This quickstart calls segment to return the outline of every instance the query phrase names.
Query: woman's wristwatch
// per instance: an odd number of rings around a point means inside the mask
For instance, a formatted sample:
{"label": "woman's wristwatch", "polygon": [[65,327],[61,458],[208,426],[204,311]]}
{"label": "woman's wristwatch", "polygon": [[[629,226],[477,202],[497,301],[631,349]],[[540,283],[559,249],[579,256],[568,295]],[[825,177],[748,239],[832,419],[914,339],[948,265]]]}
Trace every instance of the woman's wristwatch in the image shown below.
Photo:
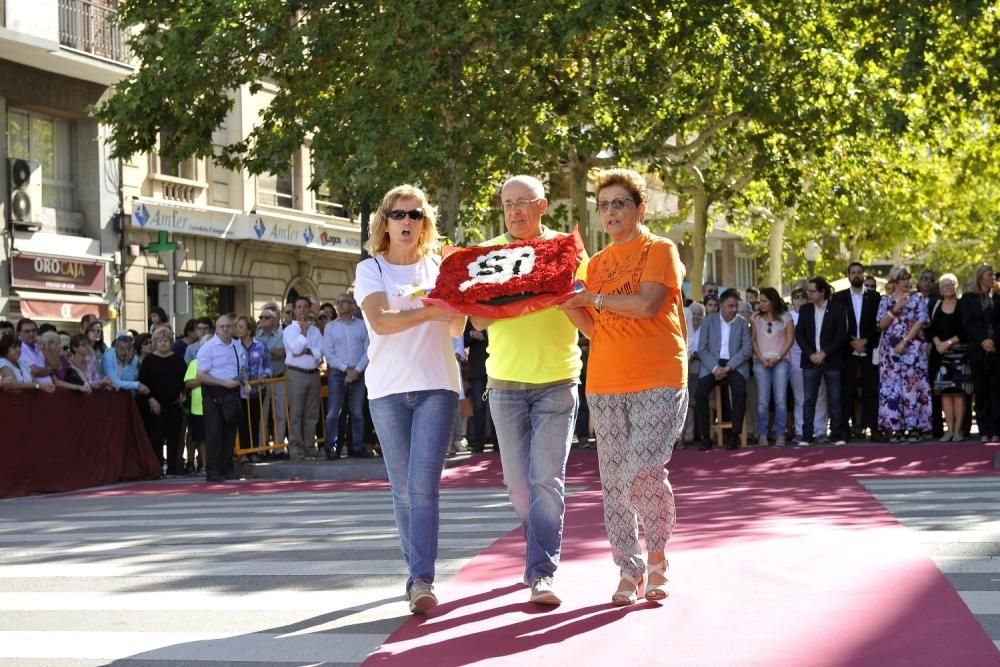
{"label": "woman's wristwatch", "polygon": [[593,306],[595,311],[599,313],[601,312],[603,303],[604,295],[602,294],[594,294]]}

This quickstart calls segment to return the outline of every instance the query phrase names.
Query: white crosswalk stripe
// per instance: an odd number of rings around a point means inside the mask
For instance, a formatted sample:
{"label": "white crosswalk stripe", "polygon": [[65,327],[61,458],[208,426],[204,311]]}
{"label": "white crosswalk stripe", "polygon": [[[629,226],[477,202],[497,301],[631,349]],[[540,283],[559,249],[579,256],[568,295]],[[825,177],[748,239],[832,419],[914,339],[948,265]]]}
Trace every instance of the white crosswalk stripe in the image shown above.
{"label": "white crosswalk stripe", "polygon": [[984,628],[1000,650],[1000,522],[996,519],[1000,496],[1000,477],[952,477],[948,478],[870,479],[860,481],[893,515],[903,526],[907,527],[928,550],[934,561]]}
{"label": "white crosswalk stripe", "polygon": [[[358,664],[409,616],[402,595],[405,578],[388,490],[264,494],[21,498],[0,503],[0,664],[99,664],[103,661],[142,664],[168,661],[172,664]],[[438,584],[456,573],[468,560],[519,525],[502,489],[442,490]]]}

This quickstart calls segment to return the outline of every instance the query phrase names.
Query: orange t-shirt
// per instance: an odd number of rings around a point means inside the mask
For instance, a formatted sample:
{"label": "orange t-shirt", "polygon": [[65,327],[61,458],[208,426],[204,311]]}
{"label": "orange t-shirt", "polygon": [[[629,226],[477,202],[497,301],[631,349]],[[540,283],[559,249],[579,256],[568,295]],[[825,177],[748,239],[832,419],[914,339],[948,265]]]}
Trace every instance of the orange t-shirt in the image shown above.
{"label": "orange t-shirt", "polygon": [[671,241],[647,233],[622,246],[609,245],[591,258],[586,281],[591,292],[608,295],[625,295],[638,294],[641,282],[655,282],[668,286],[669,292],[654,318],[639,319],[603,310],[599,313],[591,311],[595,318],[595,326],[587,370],[586,391],[593,394],[626,393],[666,387],[684,388],[687,380],[686,324],[684,319],[681,286],[685,271],[675,244]]}

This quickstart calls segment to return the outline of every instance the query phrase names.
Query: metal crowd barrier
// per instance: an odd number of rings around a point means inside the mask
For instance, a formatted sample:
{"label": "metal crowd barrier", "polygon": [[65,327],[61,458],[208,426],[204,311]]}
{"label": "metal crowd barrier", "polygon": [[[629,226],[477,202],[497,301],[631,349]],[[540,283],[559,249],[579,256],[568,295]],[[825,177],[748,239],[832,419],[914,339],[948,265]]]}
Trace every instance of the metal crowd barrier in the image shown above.
{"label": "metal crowd barrier", "polygon": [[[265,431],[259,446],[254,447],[252,442],[244,446],[238,432],[233,452],[238,461],[240,456],[278,450],[287,449],[287,445],[277,432],[278,419],[264,420],[264,393],[270,404],[270,415],[275,416],[277,408],[275,396],[276,392],[271,387],[278,384],[284,387],[287,381],[285,376],[250,381],[250,386],[269,388],[266,392],[258,391],[256,397],[247,397],[246,402],[247,431],[253,433],[255,428],[251,409],[253,400],[257,401],[262,423],[256,424],[257,432]],[[324,380],[327,375],[326,371],[321,371],[321,381],[319,425],[314,443],[321,445],[325,442],[326,402],[328,395],[328,387]],[[284,391],[284,405],[286,432],[290,416],[287,391]]]}

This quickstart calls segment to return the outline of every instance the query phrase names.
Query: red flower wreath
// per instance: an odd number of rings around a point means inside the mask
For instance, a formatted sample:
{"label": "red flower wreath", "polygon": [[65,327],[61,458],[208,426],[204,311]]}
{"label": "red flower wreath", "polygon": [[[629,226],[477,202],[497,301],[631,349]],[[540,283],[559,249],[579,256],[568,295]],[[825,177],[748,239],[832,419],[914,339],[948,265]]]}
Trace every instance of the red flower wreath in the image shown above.
{"label": "red flower wreath", "polygon": [[572,294],[578,258],[583,249],[578,233],[549,240],[525,240],[499,246],[484,246],[454,250],[443,259],[435,286],[424,303],[439,305],[464,314],[496,318],[512,317],[539,310],[566,301]]}

